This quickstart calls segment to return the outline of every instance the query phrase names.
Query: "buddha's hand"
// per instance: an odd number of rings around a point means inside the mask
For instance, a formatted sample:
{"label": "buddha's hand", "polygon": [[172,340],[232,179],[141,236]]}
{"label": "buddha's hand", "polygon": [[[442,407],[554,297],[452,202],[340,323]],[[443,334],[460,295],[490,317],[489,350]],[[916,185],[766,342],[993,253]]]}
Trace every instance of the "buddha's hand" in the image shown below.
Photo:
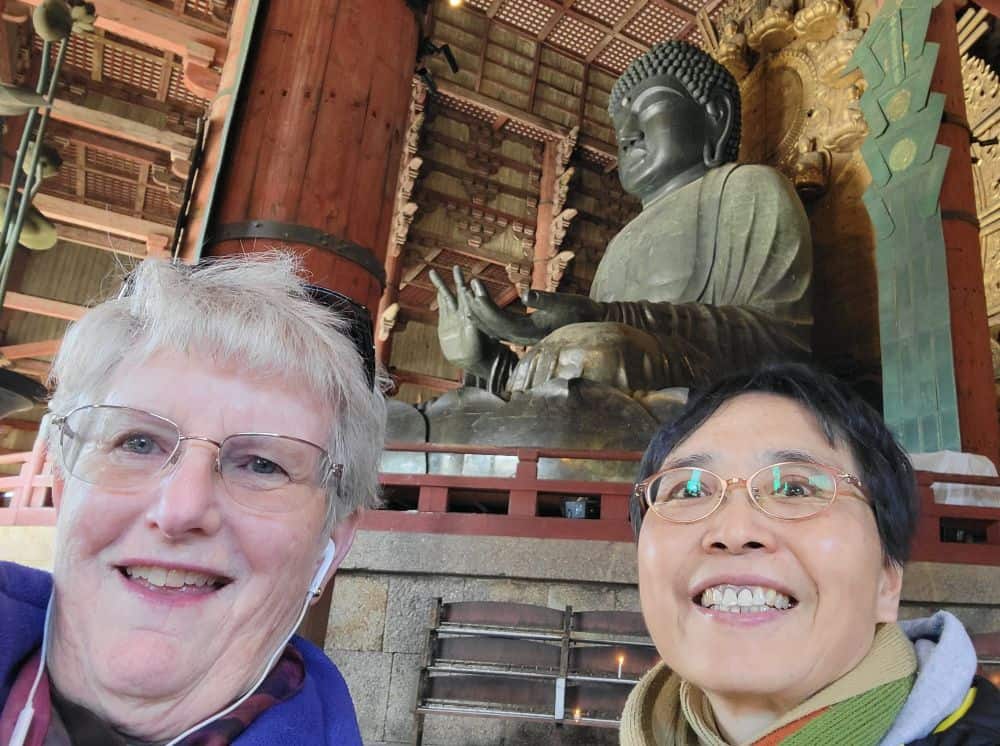
{"label": "buddha's hand", "polygon": [[478,375],[483,375],[483,367],[488,367],[491,350],[495,345],[477,325],[470,310],[470,306],[473,299],[472,293],[466,286],[459,267],[453,267],[455,286],[454,296],[435,269],[430,271],[429,276],[436,289],[439,309],[438,318],[438,335],[442,352],[448,361],[464,370],[468,370]]}
{"label": "buddha's hand", "polygon": [[521,295],[524,305],[535,310],[530,315],[518,314],[501,309],[490,297],[480,280],[472,280],[473,297],[469,307],[477,325],[491,337],[522,345],[534,345],[554,330],[573,323],[601,320],[603,314],[602,305],[586,296],[530,290]]}

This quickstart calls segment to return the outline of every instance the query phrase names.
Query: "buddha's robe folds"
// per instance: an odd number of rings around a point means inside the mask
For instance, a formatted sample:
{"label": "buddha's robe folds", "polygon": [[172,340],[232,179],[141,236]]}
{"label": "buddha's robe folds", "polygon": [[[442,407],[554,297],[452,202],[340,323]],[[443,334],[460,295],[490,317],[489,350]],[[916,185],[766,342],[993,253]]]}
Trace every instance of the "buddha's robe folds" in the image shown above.
{"label": "buddha's robe folds", "polygon": [[[620,373],[614,381],[619,388],[653,389],[665,386],[685,386],[764,359],[805,357],[808,353],[812,320],[810,298],[812,250],[808,218],[788,179],[768,166],[731,164],[711,170],[702,178],[651,202],[611,241],[595,275],[589,297],[604,304],[603,324],[624,324],[653,336],[664,359],[655,361],[631,361],[631,367],[655,372],[645,377]],[[588,361],[604,354],[603,366],[628,357],[624,348],[611,357],[593,349],[573,352],[568,348],[588,335],[573,335],[574,324],[555,331],[532,348],[510,373],[510,390],[526,390],[573,369],[574,360]],[[636,335],[622,334],[622,345],[632,346]]]}

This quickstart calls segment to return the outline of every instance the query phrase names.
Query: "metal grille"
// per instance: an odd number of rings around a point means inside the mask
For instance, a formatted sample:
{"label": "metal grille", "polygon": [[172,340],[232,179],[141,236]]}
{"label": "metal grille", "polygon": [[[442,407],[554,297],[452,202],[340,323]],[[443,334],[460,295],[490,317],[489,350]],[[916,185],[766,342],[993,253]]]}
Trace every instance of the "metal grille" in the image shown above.
{"label": "metal grille", "polygon": [[630,0],[578,0],[571,7],[609,26],[615,26],[631,4]]}
{"label": "metal grille", "polygon": [[161,71],[164,61],[161,56],[152,57],[148,56],[128,53],[118,45],[105,44],[104,49],[102,74],[105,78],[118,81],[143,90],[154,96],[158,90]]}
{"label": "metal grille", "polygon": [[648,46],[675,37],[686,25],[685,19],[657,5],[650,4],[640,11],[635,17],[624,29],[625,34],[642,42]]}
{"label": "metal grille", "polygon": [[536,36],[541,32],[556,11],[547,5],[531,0],[505,0],[495,17],[507,22]]}
{"label": "metal grille", "polygon": [[91,147],[87,152],[86,164],[88,169],[92,168],[97,170],[115,174],[135,180],[139,174],[139,167],[136,162],[122,157],[117,157]]}
{"label": "metal grille", "polygon": [[88,200],[106,204],[113,207],[124,208],[130,212],[134,207],[136,199],[136,183],[112,177],[100,173],[88,172],[86,176],[86,196]]}
{"label": "metal grille", "polygon": [[631,61],[643,53],[644,50],[616,38],[612,40],[602,53],[597,57],[596,61],[607,68],[618,73],[623,72]]}
{"label": "metal grille", "polygon": [[[168,193],[166,190],[150,186],[147,189],[145,200],[144,211],[149,218],[161,220],[166,219],[172,221],[177,212],[178,206],[170,201]],[[179,201],[179,194],[177,198]]]}
{"label": "metal grille", "polygon": [[604,36],[602,31],[571,16],[563,16],[546,39],[550,42],[567,49],[580,55],[586,57]]}

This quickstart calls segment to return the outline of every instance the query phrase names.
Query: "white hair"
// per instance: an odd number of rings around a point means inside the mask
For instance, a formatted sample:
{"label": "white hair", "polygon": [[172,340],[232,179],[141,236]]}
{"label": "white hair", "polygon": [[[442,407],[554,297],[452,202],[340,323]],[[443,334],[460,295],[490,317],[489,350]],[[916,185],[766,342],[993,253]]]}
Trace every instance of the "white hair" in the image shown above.
{"label": "white hair", "polygon": [[[304,384],[320,401],[329,402],[334,418],[326,447],[335,463],[344,464],[342,478],[330,480],[325,531],[361,507],[374,507],[378,502],[378,465],[384,441],[385,405],[379,373],[374,389],[368,382],[361,356],[345,332],[350,322],[308,296],[299,259],[287,251],[273,251],[215,260],[195,267],[165,260],[146,259],[128,276],[129,292],[92,308],[67,331],[49,377],[54,390],[49,407],[55,415],[65,415],[77,406],[101,402],[108,394],[111,376],[124,358],[144,360],[160,351],[169,350],[206,356],[221,363],[236,361],[262,376],[276,375]],[[56,452],[58,430],[50,428],[49,445]]]}

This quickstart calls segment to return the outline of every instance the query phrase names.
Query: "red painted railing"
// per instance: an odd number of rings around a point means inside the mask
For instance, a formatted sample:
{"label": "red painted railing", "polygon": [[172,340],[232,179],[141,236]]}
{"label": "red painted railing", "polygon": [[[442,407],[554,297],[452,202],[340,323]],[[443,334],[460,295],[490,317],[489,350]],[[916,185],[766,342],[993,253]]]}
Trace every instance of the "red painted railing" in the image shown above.
{"label": "red painted railing", "polygon": [[[548,538],[632,541],[632,531],[627,519],[632,483],[538,478],[539,459],[637,462],[642,454],[629,451],[595,451],[548,448],[528,448],[397,443],[387,445],[387,451],[517,457],[517,465],[511,477],[482,477],[435,474],[381,474],[381,482],[387,490],[406,488],[416,492],[415,510],[385,510],[369,512],[362,518],[361,527],[374,530]],[[541,507],[546,498],[558,504],[561,498],[589,498],[598,504],[599,517],[591,519],[543,517]],[[499,496],[506,506],[504,513],[478,513],[468,512],[477,495]]]}
{"label": "red painted railing", "polygon": [[52,464],[46,457],[45,441],[38,437],[31,452],[0,455],[0,465],[15,465],[20,467],[18,475],[0,477],[0,492],[4,495],[0,500],[0,525],[23,525],[46,526],[55,524],[56,510],[52,503],[51,493],[52,481]]}
{"label": "red painted railing", "polygon": [[[626,515],[632,486],[629,482],[580,479],[548,479],[539,476],[539,459],[579,460],[634,463],[641,457],[637,452],[473,446],[448,446],[420,443],[389,444],[387,451],[516,458],[513,476],[478,477],[441,474],[382,474],[381,481],[387,492],[404,495],[403,509],[370,511],[361,519],[362,528],[385,531],[616,541],[632,542],[632,531]],[[978,507],[935,502],[931,484],[974,485],[995,487],[1000,501],[1000,478],[917,472],[921,510],[921,516],[913,549],[913,560],[991,565],[1000,566],[1000,507]],[[30,453],[0,455],[0,465],[19,465],[19,474],[0,478],[0,525],[54,525],[57,507],[51,502],[52,465],[47,459],[43,439],[39,439]],[[596,508],[597,517],[577,519],[558,516],[562,499],[584,497]],[[975,543],[962,543],[953,540],[959,530]],[[477,504],[491,504],[493,512],[474,512]]]}

